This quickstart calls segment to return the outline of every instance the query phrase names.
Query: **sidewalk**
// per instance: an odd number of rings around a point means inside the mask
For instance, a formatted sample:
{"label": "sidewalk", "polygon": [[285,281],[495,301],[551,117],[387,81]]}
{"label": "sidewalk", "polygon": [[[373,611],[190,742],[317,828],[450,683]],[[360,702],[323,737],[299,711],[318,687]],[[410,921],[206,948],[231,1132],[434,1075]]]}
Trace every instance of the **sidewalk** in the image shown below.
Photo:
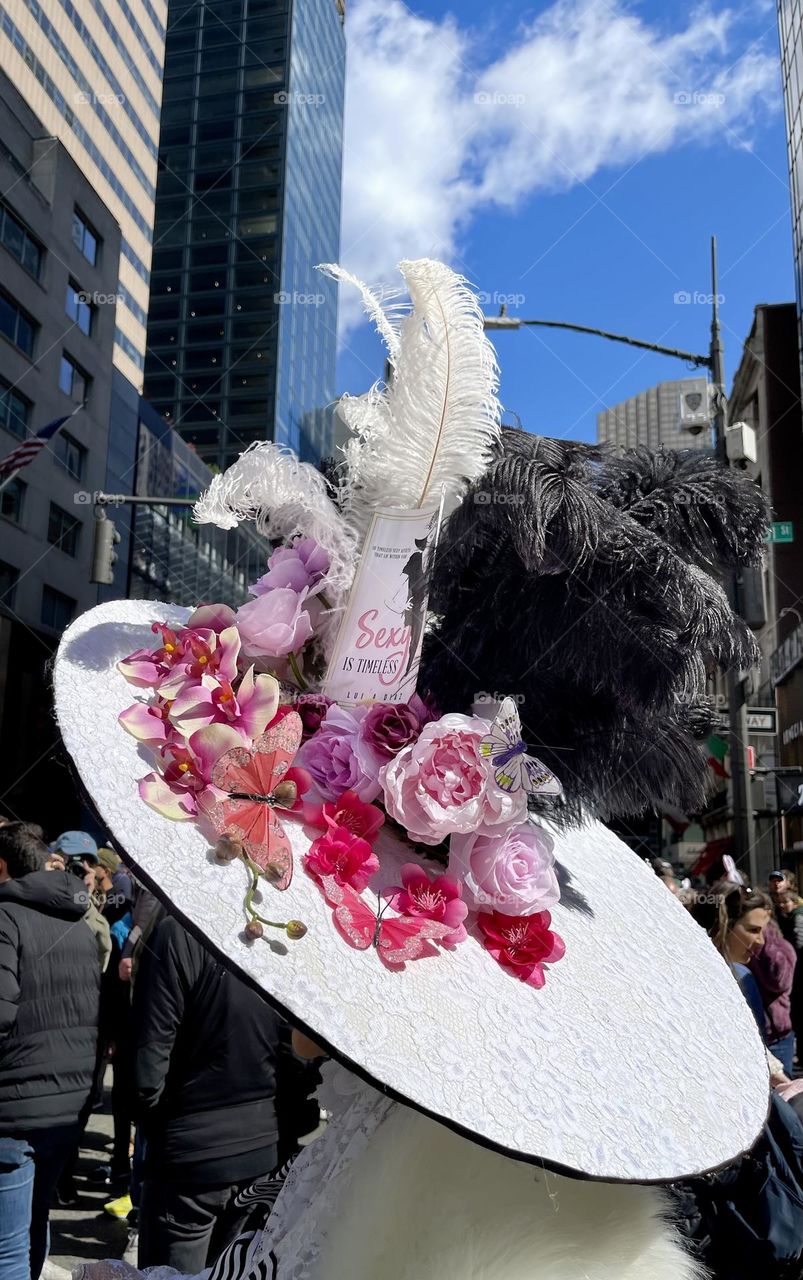
{"label": "sidewalk", "polygon": [[[103,1205],[112,1197],[107,1189],[87,1180],[87,1174],[100,1164],[108,1162],[112,1143],[112,1119],[109,1113],[109,1092],[105,1089],[103,1110],[92,1114],[83,1138],[76,1179],[80,1200],[69,1208],[53,1207],[50,1216],[51,1245],[49,1258],[41,1280],[68,1280],[73,1266],[79,1262],[108,1258],[123,1258],[127,1237],[126,1223],[103,1212]],[[135,1256],[126,1255],[128,1261],[136,1263]]]}

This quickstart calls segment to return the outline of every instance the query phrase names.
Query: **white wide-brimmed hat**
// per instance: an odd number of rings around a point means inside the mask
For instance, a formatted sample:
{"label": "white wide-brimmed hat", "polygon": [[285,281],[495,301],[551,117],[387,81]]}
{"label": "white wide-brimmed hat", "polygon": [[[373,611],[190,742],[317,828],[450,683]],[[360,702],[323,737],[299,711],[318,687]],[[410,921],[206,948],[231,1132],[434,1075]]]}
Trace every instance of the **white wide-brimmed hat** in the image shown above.
{"label": "white wide-brimmed hat", "polygon": [[84,788],[133,870],[207,946],[332,1054],[389,1094],[501,1153],[575,1175],[611,1181],[663,1182],[719,1168],[753,1146],[766,1117],[769,1085],[766,1056],[753,1016],[727,963],[663,882],[594,814],[632,814],[637,807],[699,798],[707,668],[751,649],[705,564],[731,553],[727,523],[736,520],[739,552],[760,541],[762,511],[743,482],[720,481],[712,461],[636,461],[606,469],[579,449],[500,430],[495,364],[475,301],[463,282],[438,263],[404,263],[413,312],[397,329],[368,290],[363,293],[390,347],[394,381],[340,408],[355,433],[339,493],[314,470],[271,444],[247,451],[198,504],[198,516],[227,528],[246,518],[280,545],[240,610],[131,600],[106,603],[78,618],[62,637],[54,675],[57,721]]}
{"label": "white wide-brimmed hat", "polygon": [[[539,990],[510,978],[473,936],[450,951],[392,970],[379,963],[373,951],[350,949],[332,925],[332,911],[313,880],[299,869],[311,842],[301,825],[285,821],[298,868],[287,891],[263,888],[264,912],[307,925],[303,939],[251,944],[243,936],[243,896],[249,879],[243,862],[220,865],[211,857],[210,842],[192,822],[173,822],[141,803],[135,783],[149,768],[141,746],[116,723],[133,692],[115,664],[151,640],[151,622],[185,623],[190,611],[141,601],[107,603],[81,616],[62,638],[55,669],[56,710],[64,741],[100,817],[133,869],[196,935],[259,989],[298,1027],[305,1028],[339,1058],[397,1097],[504,1153],[605,1180],[651,1181],[677,1178],[723,1165],[754,1144],[769,1105],[766,1057],[750,1010],[731,972],[706,935],[657,876],[603,825],[596,821],[553,836],[563,895],[550,914],[567,951]],[[402,837],[387,830],[375,844],[386,884],[415,856]]]}

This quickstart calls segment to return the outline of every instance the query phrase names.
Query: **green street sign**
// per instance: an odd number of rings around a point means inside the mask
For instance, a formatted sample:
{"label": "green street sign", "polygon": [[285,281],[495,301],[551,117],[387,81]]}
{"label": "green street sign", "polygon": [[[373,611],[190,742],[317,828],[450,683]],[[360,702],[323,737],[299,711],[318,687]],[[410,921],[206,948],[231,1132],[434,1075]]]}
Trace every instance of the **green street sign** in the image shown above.
{"label": "green street sign", "polygon": [[767,532],[764,540],[769,543],[792,543],[794,540],[794,527],[793,522],[789,521],[783,522],[775,522]]}

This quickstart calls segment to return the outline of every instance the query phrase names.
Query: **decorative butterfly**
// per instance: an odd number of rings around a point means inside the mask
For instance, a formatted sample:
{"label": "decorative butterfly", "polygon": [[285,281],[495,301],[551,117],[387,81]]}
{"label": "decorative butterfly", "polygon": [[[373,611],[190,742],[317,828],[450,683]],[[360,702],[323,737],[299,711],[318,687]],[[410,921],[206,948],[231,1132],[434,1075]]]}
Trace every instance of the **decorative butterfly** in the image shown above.
{"label": "decorative butterfly", "polygon": [[366,904],[351,886],[341,884],[332,876],[324,876],[318,882],[327,901],[333,908],[334,924],[341,936],[354,948],[364,950],[374,947],[381,961],[389,968],[399,968],[409,961],[437,954],[433,943],[443,940],[452,930],[442,922],[419,917],[384,916],[385,906],[379,914]]}
{"label": "decorative butterfly", "polygon": [[297,798],[297,784],[289,779],[283,780],[299,748],[302,734],[302,723],[298,713],[292,712],[256,740],[252,748],[234,748],[222,755],[213,768],[211,781],[214,786],[229,793],[228,798],[217,803],[210,811],[211,822],[220,833],[235,834],[252,860],[265,871],[277,889],[284,890],[290,885],[293,872],[292,848],[276,810],[291,809]]}
{"label": "decorative butterfly", "polygon": [[525,744],[522,739],[519,713],[513,700],[509,697],[504,699],[489,732],[480,742],[480,754],[491,761],[497,785],[506,792],[516,792],[523,789],[531,796],[556,797],[562,795],[563,787],[558,778],[538,759],[527,754]]}

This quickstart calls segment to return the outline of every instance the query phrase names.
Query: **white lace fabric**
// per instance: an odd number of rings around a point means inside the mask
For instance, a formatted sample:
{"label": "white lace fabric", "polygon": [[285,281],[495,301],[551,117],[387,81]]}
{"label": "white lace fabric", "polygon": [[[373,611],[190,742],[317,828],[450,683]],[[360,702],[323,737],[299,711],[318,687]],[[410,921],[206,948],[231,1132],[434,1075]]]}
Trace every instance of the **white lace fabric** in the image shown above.
{"label": "white lace fabric", "polygon": [[[266,1275],[277,1280],[314,1280],[317,1262],[327,1237],[327,1229],[346,1186],[348,1175],[374,1133],[396,1104],[339,1065],[328,1061],[322,1068],[322,1082],[317,1092],[318,1101],[331,1117],[322,1135],[301,1152],[291,1169],[256,1248],[249,1251],[249,1261],[245,1269],[227,1276],[227,1280],[260,1280]],[[213,1268],[191,1277],[164,1266],[140,1270],[123,1261],[108,1261],[80,1264],[73,1274],[73,1280],[207,1280]]]}

